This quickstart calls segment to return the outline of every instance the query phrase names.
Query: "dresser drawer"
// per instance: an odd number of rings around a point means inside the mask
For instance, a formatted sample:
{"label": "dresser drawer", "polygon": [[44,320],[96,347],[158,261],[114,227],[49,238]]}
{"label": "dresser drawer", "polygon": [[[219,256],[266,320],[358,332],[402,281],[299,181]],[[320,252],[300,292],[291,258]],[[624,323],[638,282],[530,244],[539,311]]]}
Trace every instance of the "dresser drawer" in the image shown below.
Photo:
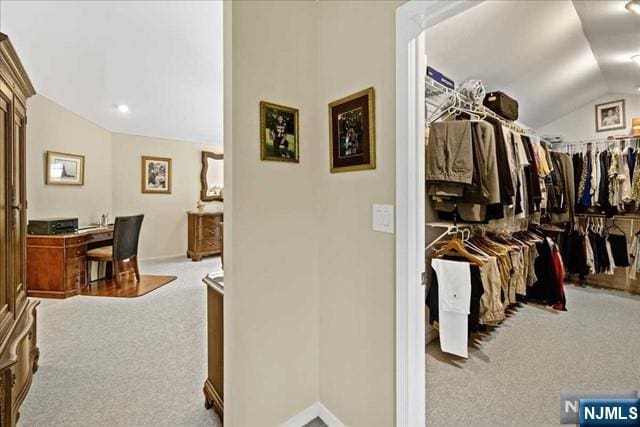
{"label": "dresser drawer", "polygon": [[107,231],[100,233],[96,233],[90,234],[88,238],[88,242],[103,241],[113,239],[113,232],[111,231]]}
{"label": "dresser drawer", "polygon": [[204,227],[217,228],[218,223],[222,220],[222,216],[201,216],[199,217],[198,218],[198,225],[200,228]]}
{"label": "dresser drawer", "polygon": [[86,269],[86,259],[83,257],[78,259],[68,260],[65,263],[65,276],[71,276],[76,275],[80,273],[84,273]]}
{"label": "dresser drawer", "polygon": [[85,278],[85,273],[84,271],[74,275],[70,275],[65,278],[65,290],[77,290],[84,286],[86,277]]}
{"label": "dresser drawer", "polygon": [[220,228],[217,226],[213,227],[203,227],[197,230],[197,239],[209,239],[220,238]]}
{"label": "dresser drawer", "polygon": [[86,245],[79,245],[81,246],[77,246],[67,247],[65,250],[65,259],[72,259],[84,257],[86,253]]}
{"label": "dresser drawer", "polygon": [[206,239],[201,239],[197,240],[196,245],[196,250],[204,252],[213,251],[220,251],[220,239],[212,238],[208,238]]}

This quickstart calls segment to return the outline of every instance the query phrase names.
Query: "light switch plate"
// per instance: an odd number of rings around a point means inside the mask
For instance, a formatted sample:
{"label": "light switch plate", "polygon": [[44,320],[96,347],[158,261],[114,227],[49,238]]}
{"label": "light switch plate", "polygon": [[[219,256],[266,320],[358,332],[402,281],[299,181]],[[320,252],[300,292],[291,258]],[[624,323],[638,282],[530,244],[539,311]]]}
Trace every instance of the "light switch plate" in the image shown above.
{"label": "light switch plate", "polygon": [[373,204],[372,209],[373,226],[373,230],[382,232],[393,233],[394,231],[394,206],[385,204]]}

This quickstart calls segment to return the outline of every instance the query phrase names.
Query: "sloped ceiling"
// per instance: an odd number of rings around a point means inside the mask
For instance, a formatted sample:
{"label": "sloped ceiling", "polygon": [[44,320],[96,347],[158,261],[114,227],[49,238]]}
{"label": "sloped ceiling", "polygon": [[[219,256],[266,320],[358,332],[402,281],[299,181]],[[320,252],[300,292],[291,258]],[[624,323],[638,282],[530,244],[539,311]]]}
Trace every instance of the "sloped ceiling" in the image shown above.
{"label": "sloped ceiling", "polygon": [[[175,1],[61,1],[29,2],[1,0],[0,5],[0,30],[9,36],[31,78],[38,93],[111,131],[217,144],[222,144],[222,115],[223,105],[222,84],[222,6],[220,2]],[[129,105],[130,112],[122,115],[115,107],[118,103]]]}
{"label": "sloped ceiling", "polygon": [[618,1],[573,1],[574,5],[583,25],[584,32],[611,92],[633,94],[638,94],[638,87],[640,87],[640,67],[630,59],[632,55],[640,54],[640,16],[629,12],[624,7],[628,0]]}
{"label": "sloped ceiling", "polygon": [[545,125],[612,91],[633,93],[639,68],[629,60],[631,53],[624,50],[640,49],[638,25],[640,17],[627,11],[624,7],[625,1],[595,1],[575,2],[567,1],[486,1],[428,30],[426,36],[428,63],[459,83],[471,78],[483,80],[488,91],[501,90],[518,100],[520,105],[520,121],[535,128]]}

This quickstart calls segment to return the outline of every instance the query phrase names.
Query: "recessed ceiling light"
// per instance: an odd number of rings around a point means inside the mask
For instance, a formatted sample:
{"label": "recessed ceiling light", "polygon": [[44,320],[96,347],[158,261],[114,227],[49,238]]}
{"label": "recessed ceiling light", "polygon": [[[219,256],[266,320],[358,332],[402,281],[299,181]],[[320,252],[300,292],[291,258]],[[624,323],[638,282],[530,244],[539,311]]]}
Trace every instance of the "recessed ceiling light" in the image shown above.
{"label": "recessed ceiling light", "polygon": [[638,54],[631,57],[632,62],[633,61],[637,63],[636,64],[640,65],[640,54]]}
{"label": "recessed ceiling light", "polygon": [[630,0],[625,6],[626,9],[637,14],[640,14],[640,0]]}
{"label": "recessed ceiling light", "polygon": [[129,107],[128,106],[124,104],[121,104],[117,106],[118,111],[122,113],[127,113],[129,111]]}

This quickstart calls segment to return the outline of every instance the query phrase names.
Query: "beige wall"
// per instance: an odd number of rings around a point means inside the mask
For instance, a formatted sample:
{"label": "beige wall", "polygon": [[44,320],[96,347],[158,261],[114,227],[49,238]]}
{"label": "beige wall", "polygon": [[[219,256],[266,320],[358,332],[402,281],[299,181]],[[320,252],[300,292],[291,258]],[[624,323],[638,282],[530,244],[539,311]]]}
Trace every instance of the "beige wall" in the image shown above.
{"label": "beige wall", "polygon": [[[186,211],[195,208],[200,192],[201,150],[221,152],[223,148],[189,142],[113,133],[37,94],[28,100],[27,149],[27,193],[29,204],[28,214],[30,219],[60,216],[78,217],[81,226],[97,222],[102,212],[108,212],[112,221],[118,215],[145,214],[140,243],[139,256],[143,259],[185,255],[187,247],[187,222]],[[53,186],[44,184],[44,153],[48,150],[85,155],[85,186]],[[145,194],[141,193],[141,155],[172,157],[173,168],[172,195]]]}
{"label": "beige wall", "polygon": [[[28,100],[27,145],[27,181],[28,219],[36,219],[54,217],[78,217],[80,224],[87,224],[97,221],[102,212],[111,212],[112,207],[111,156],[110,133],[92,122],[64,108],[41,95],[35,95]],[[45,151],[57,151],[85,155],[85,186],[45,185]]]}
{"label": "beige wall", "polygon": [[[613,93],[604,96],[587,104],[572,112],[536,130],[539,135],[559,135],[564,137],[567,142],[580,140],[603,139],[613,135],[631,135],[632,118],[640,118],[640,95],[618,94]],[[594,105],[624,99],[625,101],[626,128],[607,132],[595,132],[595,106]]]}
{"label": "beige wall", "polygon": [[[225,405],[225,424],[232,426],[276,426],[318,400],[318,344],[317,335],[318,313],[317,175],[318,159],[314,158],[314,145],[321,143],[316,131],[319,124],[318,116],[325,117],[317,101],[315,85],[316,61],[315,4],[311,2],[248,2],[225,3],[225,7],[232,7],[232,99],[226,101],[226,109],[232,101],[232,142],[226,129],[225,138],[233,148],[231,160],[233,186],[231,199],[232,229],[226,228],[225,255],[229,249],[231,266],[225,270],[225,336],[227,347],[225,359],[226,384]],[[260,161],[258,120],[260,100],[300,108],[300,164]]]}
{"label": "beige wall", "polygon": [[[212,151],[210,146],[181,141],[124,134],[112,133],[113,180],[113,215],[133,215],[141,213],[145,215],[140,238],[139,256],[143,259],[185,255],[187,248],[187,218],[186,211],[194,209],[200,196],[200,184],[201,154],[202,150]],[[141,193],[141,156],[168,157],[172,159],[172,194],[151,194]]]}
{"label": "beige wall", "polygon": [[[225,422],[232,426],[270,426],[279,424],[319,400],[348,426],[393,426],[395,409],[394,256],[394,235],[371,231],[371,204],[395,202],[395,59],[394,42],[396,2],[236,2],[225,4],[232,15],[232,46],[225,56],[226,88],[233,91],[224,104],[231,122],[225,133],[227,144],[226,172],[232,174],[232,226],[226,223],[225,274],[227,289],[225,297],[226,374]],[[327,103],[371,86],[376,90],[377,170],[330,174]],[[299,165],[259,161],[258,103],[261,99],[300,108],[301,161]]]}
{"label": "beige wall", "polygon": [[395,204],[395,10],[402,2],[340,2],[324,1],[318,3],[320,24],[318,56],[319,108],[324,110],[329,102],[370,86],[376,89],[376,110],[377,169],[371,171],[335,174],[329,174],[328,133],[325,110],[319,119],[320,125],[320,173],[317,181],[321,197],[319,207],[320,291],[320,400],[345,424],[351,426],[394,426],[395,405],[395,235],[372,231],[371,203]]}

